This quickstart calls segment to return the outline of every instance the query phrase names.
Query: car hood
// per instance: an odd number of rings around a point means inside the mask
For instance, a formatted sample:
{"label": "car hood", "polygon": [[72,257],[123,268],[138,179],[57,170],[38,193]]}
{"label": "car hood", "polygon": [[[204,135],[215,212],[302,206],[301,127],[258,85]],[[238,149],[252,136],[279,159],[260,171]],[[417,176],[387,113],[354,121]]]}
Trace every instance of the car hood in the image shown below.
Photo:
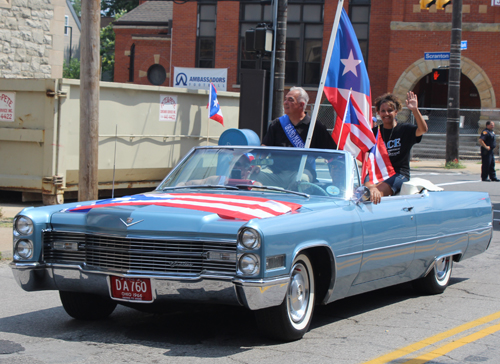
{"label": "car hood", "polygon": [[[114,234],[122,236],[164,236],[167,231],[169,236],[186,237],[217,236],[226,235],[233,240],[239,228],[251,220],[255,223],[259,221],[279,219],[284,218],[290,214],[306,213],[326,207],[325,202],[321,200],[298,198],[292,198],[293,202],[288,198],[271,199],[267,196],[272,202],[280,202],[296,204],[300,207],[294,211],[272,217],[245,220],[229,217],[219,213],[208,211],[201,211],[194,208],[175,207],[159,205],[152,202],[139,205],[121,203],[117,205],[103,204],[103,201],[96,202],[80,203],[81,206],[75,204],[51,215],[50,223],[53,229],[63,231],[74,231],[90,233]],[[234,195],[224,194],[225,197],[242,197],[239,195]],[[75,210],[76,207],[81,209],[86,206],[93,206],[89,209]],[[221,196],[216,193],[212,196]],[[331,199],[328,205],[332,206]],[[104,207],[95,207],[100,205]]]}

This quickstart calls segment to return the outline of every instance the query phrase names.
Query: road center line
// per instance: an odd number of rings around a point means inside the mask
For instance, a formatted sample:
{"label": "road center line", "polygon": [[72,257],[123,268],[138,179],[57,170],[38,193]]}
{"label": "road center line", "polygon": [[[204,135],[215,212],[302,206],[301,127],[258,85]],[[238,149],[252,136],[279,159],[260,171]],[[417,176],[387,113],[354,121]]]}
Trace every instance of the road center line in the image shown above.
{"label": "road center line", "polygon": [[434,344],[440,341],[465,331],[481,325],[486,324],[492,321],[500,318],[500,311],[495,313],[478,319],[461,325],[457,327],[430,337],[397,350],[366,362],[363,364],[383,364],[388,363],[396,359],[400,358]]}
{"label": "road center line", "polygon": [[498,331],[500,331],[500,324],[496,324],[485,328],[479,331],[465,337],[456,340],[450,343],[444,345],[420,356],[405,362],[402,364],[422,364],[441,356],[442,356],[460,347],[485,337]]}
{"label": "road center line", "polygon": [[455,185],[461,184],[474,183],[483,182],[480,180],[473,180],[469,181],[465,181],[453,182],[446,183],[436,184],[436,186],[440,186]]}

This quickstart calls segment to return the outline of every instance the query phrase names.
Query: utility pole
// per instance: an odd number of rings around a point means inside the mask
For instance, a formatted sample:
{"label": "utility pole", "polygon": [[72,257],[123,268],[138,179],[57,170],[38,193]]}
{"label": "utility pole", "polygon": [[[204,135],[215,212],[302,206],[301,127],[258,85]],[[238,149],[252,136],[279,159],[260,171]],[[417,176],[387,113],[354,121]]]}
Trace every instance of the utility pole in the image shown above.
{"label": "utility pole", "polygon": [[460,111],[460,90],[461,68],[461,43],[462,21],[462,0],[452,0],[452,27],[451,34],[450,57],[448,88],[447,119],[446,138],[446,162],[453,161],[459,157],[459,133]]}
{"label": "utility pole", "polygon": [[100,53],[100,0],[86,0],[81,3],[82,8],[81,29],[81,57],[80,80],[80,107],[79,170],[78,201],[81,201],[98,199],[98,134],[99,100],[100,95],[99,88]]}
{"label": "utility pole", "polygon": [[274,92],[272,110],[272,120],[283,115],[284,86],[285,84],[285,63],[286,41],[287,19],[287,14],[288,0],[276,0],[278,3],[277,20],[276,24],[277,28],[276,36],[275,65],[274,75],[270,75],[274,78]]}

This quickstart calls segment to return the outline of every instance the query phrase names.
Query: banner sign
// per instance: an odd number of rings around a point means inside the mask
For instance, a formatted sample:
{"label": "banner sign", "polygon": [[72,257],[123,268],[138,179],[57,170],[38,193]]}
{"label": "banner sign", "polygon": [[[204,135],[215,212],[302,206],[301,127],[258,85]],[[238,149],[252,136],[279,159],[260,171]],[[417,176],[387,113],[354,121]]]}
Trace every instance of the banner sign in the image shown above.
{"label": "banner sign", "polygon": [[176,121],[177,113],[177,96],[165,95],[160,95],[160,110],[159,121],[174,122]]}
{"label": "banner sign", "polygon": [[0,122],[14,122],[15,99],[15,92],[4,92],[0,91]]}
{"label": "banner sign", "polygon": [[209,90],[211,81],[213,83],[218,91],[227,91],[227,68],[222,69],[204,68],[196,68],[174,67],[174,76],[173,83],[174,87],[180,87],[184,88]]}
{"label": "banner sign", "polygon": [[500,6],[500,0],[492,0],[491,2],[491,6]]}

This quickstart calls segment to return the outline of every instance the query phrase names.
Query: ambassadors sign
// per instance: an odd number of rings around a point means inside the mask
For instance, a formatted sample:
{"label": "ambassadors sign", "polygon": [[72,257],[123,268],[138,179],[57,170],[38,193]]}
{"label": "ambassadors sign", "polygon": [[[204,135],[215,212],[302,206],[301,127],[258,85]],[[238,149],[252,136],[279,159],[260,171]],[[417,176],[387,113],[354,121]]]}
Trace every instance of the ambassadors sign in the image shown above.
{"label": "ambassadors sign", "polygon": [[200,89],[209,90],[210,81],[215,85],[217,91],[227,91],[227,68],[222,69],[204,68],[196,68],[174,67],[174,76],[173,83],[174,87],[179,87],[193,89]]}

